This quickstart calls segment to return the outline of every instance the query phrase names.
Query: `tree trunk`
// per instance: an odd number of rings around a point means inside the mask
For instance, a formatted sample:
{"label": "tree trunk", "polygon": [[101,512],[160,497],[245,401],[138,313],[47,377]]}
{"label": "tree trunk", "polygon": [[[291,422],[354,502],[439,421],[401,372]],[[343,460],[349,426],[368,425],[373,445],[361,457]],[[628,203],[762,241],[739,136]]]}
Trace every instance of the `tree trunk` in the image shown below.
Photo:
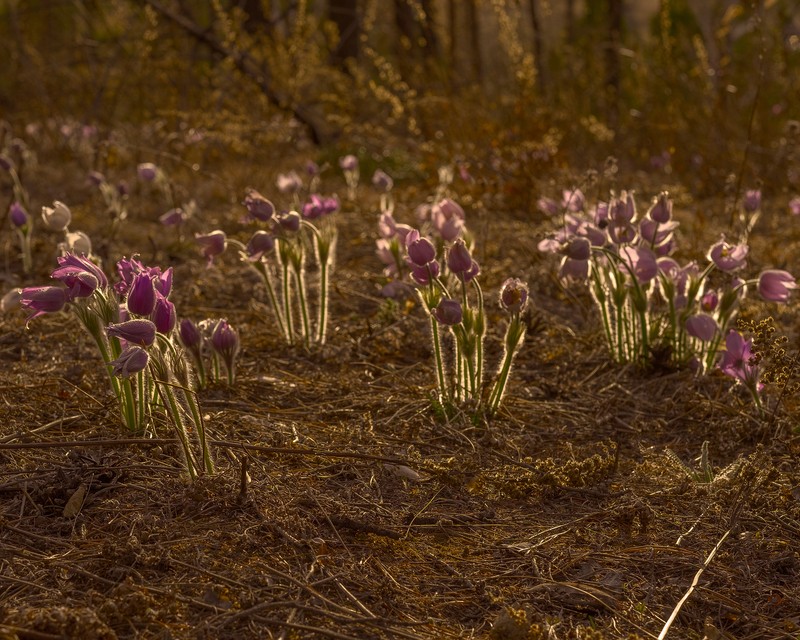
{"label": "tree trunk", "polygon": [[607,0],[607,21],[606,66],[606,87],[608,118],[608,126],[616,132],[619,122],[619,107],[621,68],[619,55],[623,18],[623,0]]}
{"label": "tree trunk", "polygon": [[339,36],[339,41],[338,45],[332,54],[333,61],[339,66],[344,68],[346,59],[357,59],[359,55],[360,25],[357,0],[328,0],[328,18],[337,25]]}
{"label": "tree trunk", "polygon": [[542,35],[537,0],[529,0],[529,7],[533,37],[534,61],[536,72],[536,85],[540,91],[544,90],[546,85],[544,76],[543,51]]}
{"label": "tree trunk", "polygon": [[[478,16],[477,13],[476,0],[466,0],[465,4],[467,11],[467,17],[469,33],[471,54],[471,63],[472,79],[479,85],[483,85],[483,68],[480,43],[480,36]],[[455,39],[455,33],[451,35]]]}

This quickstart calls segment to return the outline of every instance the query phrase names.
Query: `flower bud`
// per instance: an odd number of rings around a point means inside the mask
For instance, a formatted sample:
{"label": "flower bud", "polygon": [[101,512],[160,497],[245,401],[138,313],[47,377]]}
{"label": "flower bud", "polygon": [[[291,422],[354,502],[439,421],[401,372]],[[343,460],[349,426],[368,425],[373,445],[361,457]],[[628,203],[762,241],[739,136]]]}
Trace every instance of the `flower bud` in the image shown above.
{"label": "flower bud", "polygon": [[161,294],[157,294],[154,308],[151,317],[152,322],[154,323],[158,332],[166,335],[170,334],[175,327],[176,323],[176,310],[174,304]]}
{"label": "flower bud", "polygon": [[184,318],[179,322],[179,336],[182,344],[188,351],[199,353],[200,349],[202,346],[202,335],[199,329],[191,320]]}
{"label": "flower bud", "polygon": [[206,234],[196,234],[195,239],[198,245],[201,247],[203,255],[207,258],[209,266],[213,261],[214,257],[222,254],[225,250],[227,243],[226,234],[220,230],[216,230]]}
{"label": "flower bud", "polygon": [[25,227],[29,223],[29,218],[27,213],[20,203],[15,201],[11,205],[9,209],[9,218],[13,226],[17,228]]}
{"label": "flower bud", "polygon": [[791,290],[797,288],[797,284],[794,277],[788,272],[781,270],[765,270],[760,275],[758,281],[758,289],[759,293],[764,300],[772,302],[786,302],[790,294]]}
{"label": "flower bud", "polygon": [[436,256],[436,250],[432,243],[426,238],[421,238],[418,230],[412,230],[407,236],[405,241],[408,257],[413,264],[419,266],[423,266],[435,260]]}
{"label": "flower bud", "polygon": [[147,368],[149,357],[148,352],[140,346],[130,345],[126,347],[118,358],[109,363],[112,367],[112,374],[126,378]]}
{"label": "flower bud", "polygon": [[351,154],[339,158],[339,162],[340,168],[344,171],[353,171],[357,170],[359,165],[357,157]]}
{"label": "flower bud", "polygon": [[393,188],[393,180],[390,176],[380,169],[376,169],[372,178],[372,183],[379,191],[388,192]]}
{"label": "flower bud", "polygon": [[148,316],[153,312],[156,302],[156,293],[152,278],[148,273],[144,272],[134,275],[127,298],[127,308],[130,313],[141,316]]}
{"label": "flower bud", "polygon": [[54,201],[53,207],[42,207],[42,217],[46,225],[50,230],[57,231],[63,231],[67,228],[71,221],[71,211],[65,204],[59,201]]}
{"label": "flower bud", "polygon": [[148,346],[152,345],[155,339],[156,327],[152,321],[145,319],[135,319],[115,324],[110,324],[106,329],[108,336],[120,338],[130,343],[143,346]]}
{"label": "flower bud", "polygon": [[266,198],[257,191],[253,189],[248,189],[247,193],[244,200],[244,204],[248,211],[249,216],[253,219],[263,222],[267,222],[271,219],[275,212],[275,208],[271,201]]}
{"label": "flower bud", "polygon": [[137,174],[140,180],[147,182],[151,182],[156,179],[160,170],[155,164],[149,162],[139,164],[137,168]]}
{"label": "flower bud", "polygon": [[433,314],[436,319],[440,324],[448,326],[453,326],[462,322],[463,316],[463,312],[461,304],[455,300],[446,298],[441,300],[438,306],[434,309]]}
{"label": "flower bud", "polygon": [[451,272],[457,275],[461,274],[470,270],[473,261],[470,252],[463,240],[459,238],[455,242],[449,249],[447,255],[447,265]]}
{"label": "flower bud", "polygon": [[501,287],[500,294],[500,301],[501,307],[510,313],[521,313],[526,307],[528,302],[529,292],[528,285],[519,279],[515,278],[508,278]]}

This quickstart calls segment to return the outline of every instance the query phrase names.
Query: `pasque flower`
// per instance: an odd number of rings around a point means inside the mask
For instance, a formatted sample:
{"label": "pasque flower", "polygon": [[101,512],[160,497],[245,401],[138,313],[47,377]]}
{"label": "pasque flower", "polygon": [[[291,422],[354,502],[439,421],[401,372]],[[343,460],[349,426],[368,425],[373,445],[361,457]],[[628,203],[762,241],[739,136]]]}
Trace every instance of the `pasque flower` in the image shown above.
{"label": "pasque flower", "polygon": [[157,292],[155,305],[150,317],[152,321],[155,325],[158,332],[167,335],[174,329],[177,321],[175,305],[165,297]]}
{"label": "pasque flower", "polygon": [[446,298],[441,300],[438,306],[434,309],[433,314],[436,319],[440,324],[448,326],[453,326],[462,322],[463,316],[463,312],[461,304],[455,300]]}
{"label": "pasque flower", "polygon": [[99,286],[104,288],[108,286],[108,280],[103,270],[88,258],[84,256],[79,256],[72,253],[67,253],[66,255],[57,257],[57,261],[59,265],[51,274],[52,278],[60,280],[65,276],[84,271],[93,275],[97,280]]}
{"label": "pasque flower", "polygon": [[685,327],[688,334],[693,337],[697,338],[702,341],[707,342],[711,341],[715,336],[719,328],[717,322],[709,315],[704,313],[700,313],[689,317],[686,321]]}
{"label": "pasque flower", "polygon": [[213,262],[214,257],[222,254],[225,250],[227,244],[227,240],[225,232],[220,230],[216,230],[206,234],[196,234],[195,239],[198,245],[201,247],[203,255],[207,258],[209,265]]}
{"label": "pasque flower", "polygon": [[271,201],[254,189],[249,189],[245,195],[244,204],[248,211],[249,216],[253,219],[263,222],[267,222],[271,219],[275,212],[275,208]]}
{"label": "pasque flower", "polygon": [[157,166],[152,163],[149,162],[145,163],[140,163],[137,168],[137,174],[140,179],[146,182],[151,182],[155,180],[158,174],[159,170]]}
{"label": "pasque flower", "polygon": [[124,340],[129,343],[137,345],[146,346],[152,345],[155,339],[156,331],[156,326],[152,321],[145,319],[135,319],[115,324],[110,324],[107,328],[107,334],[111,337],[116,337]]}
{"label": "pasque flower", "polygon": [[339,161],[340,168],[345,171],[355,171],[359,165],[356,155],[349,154],[340,158]]}
{"label": "pasque flower", "polygon": [[459,238],[455,242],[449,249],[447,253],[447,266],[451,272],[457,275],[463,274],[471,269],[473,261],[469,250],[463,240]]}
{"label": "pasque flower", "polygon": [[393,179],[381,169],[376,169],[372,177],[372,184],[381,191],[386,192],[390,191],[393,187]]}
{"label": "pasque flower", "polygon": [[202,346],[202,334],[198,328],[190,319],[184,318],[179,322],[179,335],[182,345],[188,350],[199,354]]}
{"label": "pasque flower", "polygon": [[252,262],[258,262],[264,255],[273,251],[275,246],[275,238],[271,233],[261,230],[255,232],[248,242],[246,247],[247,251],[247,259]]}
{"label": "pasque flower", "polygon": [[746,190],[743,200],[743,206],[746,212],[753,213],[761,208],[762,194],[760,190],[756,189],[757,190]]}
{"label": "pasque flower", "polygon": [[240,346],[239,336],[235,330],[225,319],[221,319],[215,324],[210,340],[212,348],[222,359],[225,365],[228,375],[228,380],[231,385],[235,377],[235,362]]}
{"label": "pasque flower", "polygon": [[295,193],[301,189],[303,185],[302,179],[300,177],[295,171],[291,171],[291,172],[279,174],[276,180],[276,186],[281,193]]}
{"label": "pasque flower", "polygon": [[146,350],[139,346],[133,345],[128,345],[122,352],[118,358],[109,363],[112,367],[112,374],[126,378],[145,369],[149,360],[149,356]]}
{"label": "pasque flower", "polygon": [[422,238],[417,230],[412,230],[407,234],[405,242],[409,260],[416,266],[424,266],[436,259],[436,250],[433,244],[426,238]]}
{"label": "pasque flower", "polygon": [[794,277],[788,272],[781,270],[765,270],[760,275],[758,281],[758,290],[761,297],[770,302],[786,302],[792,290],[798,286]]}
{"label": "pasque flower", "polygon": [[145,272],[140,272],[134,276],[127,297],[127,307],[129,312],[141,316],[148,316],[153,312],[156,302],[156,291],[151,276]]}
{"label": "pasque flower", "polygon": [[9,209],[9,218],[13,226],[19,228],[25,227],[29,223],[29,218],[27,213],[20,203],[15,201],[11,205]]}
{"label": "pasque flower", "polygon": [[746,339],[735,330],[730,330],[726,338],[726,349],[723,354],[719,367],[722,372],[740,381],[749,387],[754,387],[757,383],[759,372],[758,366],[753,364],[752,339]]}
{"label": "pasque flower", "polygon": [[23,289],[20,298],[20,305],[25,308],[29,309],[34,312],[27,318],[28,323],[35,318],[45,314],[59,311],[63,309],[67,301],[66,293],[63,288],[54,286],[42,286],[40,287],[28,287]]}
{"label": "pasque flower", "polygon": [[719,242],[712,246],[708,254],[708,259],[712,260],[721,271],[728,272],[736,271],[746,265],[746,257],[749,250],[748,246],[744,244],[734,245],[729,244],[722,238]]}
{"label": "pasque flower", "polygon": [[528,285],[522,280],[515,278],[508,278],[503,282],[500,292],[500,303],[502,308],[510,313],[520,313],[525,310],[528,302],[529,292]]}
{"label": "pasque flower", "polygon": [[53,207],[44,206],[42,209],[42,217],[46,226],[53,231],[64,231],[69,225],[71,221],[71,210],[62,202],[54,200]]}

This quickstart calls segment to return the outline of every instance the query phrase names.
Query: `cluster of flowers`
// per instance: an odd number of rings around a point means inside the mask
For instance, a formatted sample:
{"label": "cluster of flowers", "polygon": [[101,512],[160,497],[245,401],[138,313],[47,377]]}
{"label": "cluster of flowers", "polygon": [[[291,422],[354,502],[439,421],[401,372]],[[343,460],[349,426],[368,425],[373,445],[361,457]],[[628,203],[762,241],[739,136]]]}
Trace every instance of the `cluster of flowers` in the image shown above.
{"label": "cluster of flowers", "polygon": [[[645,214],[639,217],[633,192],[624,191],[590,208],[580,190],[565,191],[561,206],[549,199],[540,200],[540,208],[551,214],[563,216],[560,229],[539,243],[539,250],[562,256],[558,273],[564,280],[586,282],[600,314],[607,343],[612,356],[619,362],[645,362],[654,350],[667,349],[675,363],[692,365],[701,373],[715,366],[724,340],[729,352],[741,353],[741,336],[731,338],[731,326],[749,286],[755,285],[763,300],[784,303],[796,285],[794,277],[786,271],[769,269],[751,281],[739,275],[746,266],[749,248],[745,242],[729,243],[724,236],[708,250],[704,267],[693,261],[681,265],[672,255],[676,248],[675,231],[680,224],[672,218],[672,202],[665,192],[654,198]],[[742,218],[750,229],[760,209],[760,192],[753,191],[746,194]],[[729,374],[734,369],[726,359],[722,370]]]}
{"label": "cluster of flowers", "polygon": [[[44,314],[69,309],[76,315],[94,341],[106,366],[112,388],[117,398],[123,423],[128,430],[138,432],[155,426],[154,417],[163,410],[175,430],[182,445],[188,474],[194,479],[198,473],[213,471],[204,422],[195,395],[195,383],[191,367],[175,337],[176,310],[169,298],[172,287],[172,268],[163,271],[158,267],[147,267],[135,258],[120,260],[117,264],[119,281],[111,285],[104,271],[87,257],[69,253],[58,258],[58,267],[50,275],[59,285],[24,288],[20,294],[20,305],[31,312],[28,322]],[[190,440],[190,433],[197,435],[199,454]]]}
{"label": "cluster of flowers", "polygon": [[191,357],[197,373],[199,387],[203,388],[213,381],[219,381],[221,377],[221,364],[224,365],[228,384],[233,385],[235,381],[236,367],[236,361],[240,346],[239,335],[226,319],[206,319],[196,323],[185,317],[179,322],[178,329],[180,340],[186,351]]}
{"label": "cluster of flowers", "polygon": [[[504,339],[504,355],[498,373],[490,387],[484,381],[484,339],[487,331],[483,292],[478,280],[480,267],[473,257],[466,230],[464,211],[453,199],[442,197],[418,208],[417,215],[421,231],[396,221],[391,210],[382,211],[378,224],[377,255],[385,266],[384,273],[393,280],[384,289],[384,295],[395,296],[409,286],[403,279],[407,274],[430,320],[436,371],[437,401],[446,408],[465,403],[469,404],[477,411],[490,415],[496,412],[503,397],[514,357],[524,340],[525,324],[520,317],[528,302],[528,287],[523,281],[511,278],[505,280],[500,293],[500,306],[511,315]],[[454,349],[452,376],[447,375],[443,355],[441,333],[443,329],[450,332]],[[373,181],[379,189],[381,178],[379,174]],[[449,174],[444,174],[441,181],[446,183]]]}
{"label": "cluster of flowers", "polygon": [[[308,349],[313,343],[320,344],[325,343],[328,321],[328,297],[330,273],[333,264],[336,236],[336,230],[330,216],[340,208],[336,197],[324,197],[314,193],[296,210],[278,212],[272,202],[255,190],[249,189],[243,203],[247,210],[247,219],[267,226],[256,231],[246,244],[229,237],[221,230],[196,235],[196,240],[210,264],[215,257],[223,253],[230,243],[238,248],[240,259],[258,272],[265,284],[277,325],[287,344],[301,343]],[[316,323],[312,323],[312,313],[307,284],[307,255],[313,254],[319,272]]]}

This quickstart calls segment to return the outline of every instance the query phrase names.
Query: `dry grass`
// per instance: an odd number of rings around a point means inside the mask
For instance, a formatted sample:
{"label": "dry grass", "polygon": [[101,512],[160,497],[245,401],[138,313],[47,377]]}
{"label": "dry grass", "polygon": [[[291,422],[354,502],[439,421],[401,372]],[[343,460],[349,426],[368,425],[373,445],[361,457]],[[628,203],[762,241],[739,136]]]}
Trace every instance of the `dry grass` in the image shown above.
{"label": "dry grass", "polygon": [[[206,271],[191,247],[167,243],[155,223],[136,218],[123,244],[141,247],[148,262],[176,265],[175,298],[182,316],[226,315],[244,337],[237,387],[214,386],[200,394],[213,438],[218,473],[190,485],[181,472],[179,448],[165,429],[150,439],[119,433],[111,395],[88,342],[70,317],[45,317],[25,331],[22,313],[0,317],[0,637],[29,639],[84,638],[558,638],[656,638],[715,545],[730,532],[672,625],[668,638],[797,638],[800,633],[800,472],[796,414],[781,408],[774,420],[757,421],[747,401],[720,374],[698,379],[686,372],[621,368],[608,361],[586,300],[571,300],[552,280],[552,265],[533,251],[539,233],[518,216],[474,212],[487,288],[495,288],[508,271],[531,281],[536,310],[501,413],[489,424],[460,415],[445,421],[428,409],[434,377],[425,321],[417,308],[390,307],[378,297],[379,281],[373,250],[374,217],[369,207],[343,212],[332,306],[333,330],[326,348],[310,354],[284,346],[266,314],[249,301],[257,281],[230,257]],[[706,440],[717,479],[711,483],[694,482],[667,453],[667,448],[690,465]],[[220,206],[205,219],[234,219]],[[494,334],[487,355],[491,363],[499,357]],[[736,474],[719,473],[738,459]],[[111,257],[132,249],[111,246]],[[416,205],[411,190],[399,200]]]}

